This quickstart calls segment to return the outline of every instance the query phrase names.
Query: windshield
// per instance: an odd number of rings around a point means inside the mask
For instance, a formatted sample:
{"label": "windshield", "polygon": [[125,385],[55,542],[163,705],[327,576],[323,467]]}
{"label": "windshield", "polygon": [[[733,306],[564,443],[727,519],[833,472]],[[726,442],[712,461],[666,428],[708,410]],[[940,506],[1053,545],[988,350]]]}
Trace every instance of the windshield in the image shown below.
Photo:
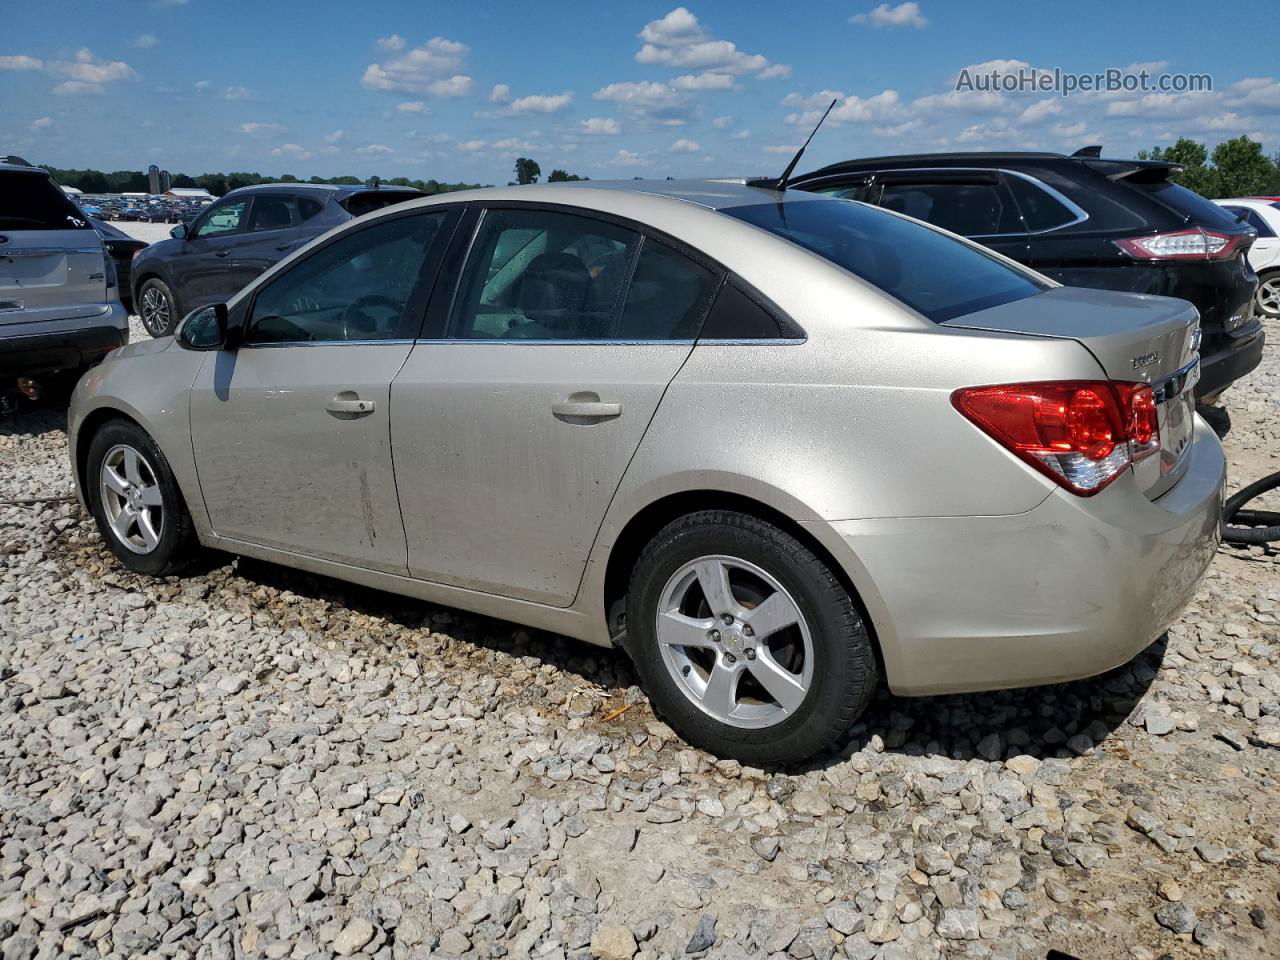
{"label": "windshield", "polygon": [[727,208],[722,212],[788,240],[838,265],[937,323],[994,306],[1034,296],[1048,287],[982,251],[918,222],[848,200],[805,200]]}
{"label": "windshield", "polygon": [[91,229],[87,216],[46,176],[24,172],[0,171],[0,228],[11,230],[38,230]]}

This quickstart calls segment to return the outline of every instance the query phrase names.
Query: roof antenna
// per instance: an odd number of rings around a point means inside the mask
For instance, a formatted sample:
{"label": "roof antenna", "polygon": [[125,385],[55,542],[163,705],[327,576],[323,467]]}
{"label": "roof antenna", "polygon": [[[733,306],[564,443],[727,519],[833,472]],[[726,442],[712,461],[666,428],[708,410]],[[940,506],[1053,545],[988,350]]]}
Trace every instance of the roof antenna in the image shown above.
{"label": "roof antenna", "polygon": [[833,99],[803,144],[791,160],[780,177],[776,182],[767,179],[751,182],[751,186],[769,187],[780,192],[784,191],[790,177],[812,139],[838,101]]}

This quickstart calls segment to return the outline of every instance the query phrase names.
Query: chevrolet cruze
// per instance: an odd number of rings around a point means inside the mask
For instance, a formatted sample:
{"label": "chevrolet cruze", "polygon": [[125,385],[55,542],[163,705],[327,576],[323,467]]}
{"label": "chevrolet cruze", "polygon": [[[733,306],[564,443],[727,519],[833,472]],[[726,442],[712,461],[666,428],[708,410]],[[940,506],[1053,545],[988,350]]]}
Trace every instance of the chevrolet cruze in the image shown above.
{"label": "chevrolet cruze", "polygon": [[693,744],[754,764],[795,761],[828,747],[861,714],[881,679],[902,695],[984,690],[1081,678],[1125,662],[1159,635],[1192,596],[1217,544],[1224,459],[1219,442],[1193,410],[1199,328],[1195,309],[1181,300],[1062,287],[993,252],[907,217],[860,203],[725,181],[629,182],[492,189],[412,201],[339,227],[277,264],[230,300],[190,313],[173,336],[123,347],[80,380],[70,412],[70,446],[79,494],[113,553],[135,572],[176,574],[204,545],[622,648],[632,658],[657,711]]}

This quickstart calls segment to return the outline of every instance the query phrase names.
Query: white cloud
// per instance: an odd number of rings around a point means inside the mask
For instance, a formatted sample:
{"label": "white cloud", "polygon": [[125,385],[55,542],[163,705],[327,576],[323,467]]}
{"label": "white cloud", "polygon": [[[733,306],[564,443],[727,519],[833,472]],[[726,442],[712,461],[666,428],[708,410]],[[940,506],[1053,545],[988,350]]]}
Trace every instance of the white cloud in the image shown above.
{"label": "white cloud", "polygon": [[489,101],[496,103],[507,103],[511,98],[509,84],[495,84],[489,96]]}
{"label": "white cloud", "polygon": [[211,82],[208,80],[200,80],[195,82],[194,87],[198,92],[202,92],[211,86]]}
{"label": "white cloud", "polygon": [[[773,66],[767,58],[759,54],[748,54],[740,50],[730,41],[713,39],[703,28],[694,14],[682,6],[673,9],[662,18],[648,22],[639,35],[643,45],[634,57],[638,63],[731,74],[761,74]],[[768,76],[780,75],[775,72]]]}
{"label": "white cloud", "polygon": [[593,93],[593,99],[612,102],[638,117],[654,120],[669,125],[677,125],[688,121],[694,110],[685,95],[666,84],[650,81],[612,83]]}
{"label": "white cloud", "polygon": [[396,109],[400,112],[411,113],[426,113],[430,112],[424,101],[406,101],[398,104]]}
{"label": "white cloud", "polygon": [[1049,116],[1061,113],[1062,107],[1060,101],[1056,99],[1048,98],[1033,103],[1027,107],[1019,114],[1018,122],[1025,124],[1031,124],[1041,122]]}
{"label": "white cloud", "polygon": [[793,145],[768,145],[763,147],[764,152],[775,154],[779,154],[794,155],[799,148],[799,144]]}
{"label": "white cloud", "polygon": [[342,129],[338,129],[324,136],[324,141],[329,144],[334,144],[344,139],[345,133]]}
{"label": "white cloud", "polygon": [[746,129],[743,129],[736,132],[730,136],[730,140],[743,140],[750,137],[750,130]]}
{"label": "white cloud", "polygon": [[356,149],[356,153],[366,156],[384,156],[392,154],[395,152],[392,148],[383,144],[374,143]]}
{"label": "white cloud", "polygon": [[696,142],[686,138],[680,138],[673,143],[669,149],[671,152],[682,153],[694,153],[698,152],[703,148]]}
{"label": "white cloud", "polygon": [[652,160],[634,152],[624,149],[620,149],[612,159],[612,164],[620,166],[648,166],[652,165]]}
{"label": "white cloud", "polygon": [[735,119],[731,116],[725,115],[723,116],[718,116],[712,120],[713,129],[722,130],[729,128],[733,123]]}
{"label": "white cloud", "polygon": [[457,143],[458,149],[468,152],[478,152],[487,148],[488,142],[484,140],[476,139],[470,140]]}
{"label": "white cloud", "polygon": [[94,95],[101,95],[105,93],[104,85],[75,80],[68,80],[54,86],[51,91],[56,95],[61,96]]}
{"label": "white cloud", "polygon": [[45,69],[45,62],[41,59],[25,55],[9,55],[0,57],[0,70],[19,71],[39,71]]}
{"label": "white cloud", "polygon": [[620,125],[614,118],[601,118],[595,117],[581,121],[579,129],[581,133],[591,135],[618,135],[621,131]]}
{"label": "white cloud", "polygon": [[855,15],[850,18],[851,23],[868,25],[877,28],[895,28],[906,27],[921,29],[927,26],[930,21],[923,15],[918,2],[905,2],[892,7],[887,3],[882,3],[869,12]]}
{"label": "white cloud", "polygon": [[816,124],[832,100],[837,101],[828,117],[828,122],[834,125],[850,123],[866,123],[893,119],[901,115],[903,111],[900,98],[896,91],[890,89],[866,98],[844,94],[839,91],[825,90],[809,96],[791,94],[783,99],[783,105],[805,107],[802,111],[786,115],[786,123],[809,127]]}
{"label": "white cloud", "polygon": [[391,34],[390,36],[378,38],[376,41],[377,46],[381,49],[394,52],[403,50],[406,44],[406,39],[397,34]]}
{"label": "white cloud", "polygon": [[703,73],[678,76],[671,81],[671,85],[674,89],[691,91],[704,90],[733,90],[736,86],[736,81],[732,74],[712,72],[708,71]]}
{"label": "white cloud", "polygon": [[277,134],[282,132],[286,129],[283,125],[273,122],[248,122],[240,125],[240,132],[252,136],[264,136]]}
{"label": "white cloud", "polygon": [[53,121],[50,117],[44,116],[33,121],[30,125],[33,130],[43,130],[52,127]]}
{"label": "white cloud", "polygon": [[[88,48],[81,48],[76,54],[74,60],[49,62],[44,66],[50,74],[65,79],[53,88],[53,93],[60,96],[75,95],[100,95],[104,93],[107,84],[126,79],[136,79],[138,74],[124,61],[108,61],[97,58]],[[34,69],[29,66],[22,66],[17,69]]]}
{"label": "white cloud", "polygon": [[141,49],[148,49],[157,46],[159,42],[158,38],[153,33],[142,33],[134,41],[134,46]]}
{"label": "white cloud", "polygon": [[510,103],[510,110],[514,113],[553,113],[558,112],[569,106],[573,98],[570,92],[555,95],[529,95],[517,98]]}
{"label": "white cloud", "polygon": [[224,99],[231,100],[245,100],[252,99],[253,95],[252,91],[248,88],[241,86],[229,86],[224,92]]}
{"label": "white cloud", "polygon": [[534,150],[543,149],[543,145],[515,138],[509,138],[497,141],[487,145],[492,149],[507,152],[527,153]]}
{"label": "white cloud", "polygon": [[464,44],[437,36],[420,46],[402,53],[403,39],[393,35],[389,40],[396,39],[400,41],[400,47],[383,47],[402,55],[391,57],[383,62],[368,65],[360,83],[368,89],[450,97],[464,96],[471,91],[471,77],[459,72],[464,69],[469,48]]}
{"label": "white cloud", "polygon": [[304,161],[312,158],[312,153],[300,145],[292,143],[286,143],[271,150],[271,156],[281,158],[285,158],[298,161]]}

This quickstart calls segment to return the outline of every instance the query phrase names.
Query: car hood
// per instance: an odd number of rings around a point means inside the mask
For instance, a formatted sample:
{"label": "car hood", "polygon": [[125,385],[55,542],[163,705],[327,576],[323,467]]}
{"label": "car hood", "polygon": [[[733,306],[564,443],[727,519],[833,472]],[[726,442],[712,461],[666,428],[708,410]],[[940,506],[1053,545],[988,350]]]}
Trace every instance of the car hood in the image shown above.
{"label": "car hood", "polygon": [[159,353],[170,348],[174,342],[174,338],[170,336],[158,338],[135,341],[114,350],[110,356],[114,359],[124,359],[149,355]]}

